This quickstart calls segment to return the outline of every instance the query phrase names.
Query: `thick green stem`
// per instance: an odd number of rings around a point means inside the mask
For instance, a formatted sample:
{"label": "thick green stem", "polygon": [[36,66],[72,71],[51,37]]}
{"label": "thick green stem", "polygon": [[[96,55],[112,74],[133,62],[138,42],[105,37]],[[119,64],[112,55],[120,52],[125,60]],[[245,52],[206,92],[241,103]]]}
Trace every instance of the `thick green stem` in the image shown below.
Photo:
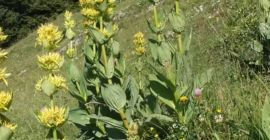
{"label": "thick green stem", "polygon": [[119,110],[121,111],[119,113],[122,120],[124,124],[124,127],[127,129],[129,129],[129,124],[126,116],[123,110]]}
{"label": "thick green stem", "polygon": [[[160,26],[158,18],[157,9],[155,5],[154,7],[154,20],[156,28],[159,28]],[[157,39],[159,43],[161,40],[161,34],[157,33]]]}
{"label": "thick green stem", "polygon": [[54,105],[53,96],[52,94],[50,97],[50,104],[52,108]]}
{"label": "thick green stem", "polygon": [[103,17],[100,17],[99,19],[99,23],[100,29],[103,29]]}
{"label": "thick green stem", "polygon": [[55,140],[59,139],[57,137],[57,131],[56,127],[54,128],[53,129],[53,139]]}
{"label": "thick green stem", "polygon": [[180,13],[179,2],[176,0],[175,2],[175,6],[176,14],[179,14]]}
{"label": "thick green stem", "polygon": [[139,78],[139,89],[141,90],[143,88],[142,85],[142,77],[141,79],[142,75],[141,77],[142,69],[141,65],[142,65],[141,57],[140,56],[138,61],[139,69],[138,67],[139,76],[138,74]]}
{"label": "thick green stem", "polygon": [[[105,71],[107,68],[108,63],[107,65],[108,62],[107,61],[107,57],[105,45],[102,45],[101,47],[102,51],[101,49],[102,53],[102,58],[104,63]],[[99,18],[100,30],[103,30],[103,17],[101,17]],[[110,84],[112,84],[112,81],[109,77],[108,82]]]}
{"label": "thick green stem", "polygon": [[183,54],[184,53],[184,49],[182,43],[182,35],[180,34],[177,35],[178,41],[178,50],[180,54]]}

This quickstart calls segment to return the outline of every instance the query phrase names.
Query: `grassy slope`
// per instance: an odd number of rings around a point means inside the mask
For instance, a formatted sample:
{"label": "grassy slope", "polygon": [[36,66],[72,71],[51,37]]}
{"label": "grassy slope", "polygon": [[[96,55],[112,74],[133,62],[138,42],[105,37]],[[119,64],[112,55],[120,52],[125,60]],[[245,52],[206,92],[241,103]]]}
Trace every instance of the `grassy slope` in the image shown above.
{"label": "grassy slope", "polygon": [[[248,80],[240,78],[234,81],[227,77],[236,70],[234,63],[227,62],[220,56],[219,51],[214,52],[216,43],[219,38],[218,33],[222,31],[220,27],[221,19],[217,22],[206,18],[210,15],[213,14],[215,7],[211,7],[211,3],[210,0],[203,1],[197,0],[193,0],[188,2],[183,2],[182,7],[188,16],[188,25],[193,28],[193,43],[192,45],[194,49],[194,70],[199,72],[211,66],[212,67],[216,68],[214,80],[209,89],[205,90],[207,98],[212,103],[211,106],[218,106],[222,107],[229,117],[233,118],[244,124],[249,122],[248,117],[250,114],[238,110],[247,110],[249,111],[258,118],[259,111],[255,108],[261,106],[261,102],[258,102],[263,94],[265,94],[263,87],[255,80]],[[32,113],[47,104],[48,100],[45,95],[35,94],[34,87],[35,82],[44,74],[37,66],[36,61],[36,55],[40,53],[40,48],[34,48],[35,32],[23,39],[10,48],[10,54],[8,59],[4,63],[13,76],[9,78],[10,88],[14,93],[14,100],[11,109],[7,115],[9,117],[18,124],[18,128],[13,139],[31,140],[32,139],[42,139],[46,132],[43,127],[40,126]],[[127,57],[130,58],[127,63],[131,66],[133,62],[132,55],[132,35],[138,31],[149,33],[146,22],[146,18],[149,17],[148,6],[138,6],[136,0],[124,0],[119,6],[118,11],[125,13],[124,17],[117,21],[119,23],[120,29],[119,33],[116,38],[120,41],[122,47],[126,52]],[[60,104],[68,105],[72,107],[77,103],[67,94],[60,94],[59,97]],[[62,129],[69,139],[74,139],[74,134],[76,133],[76,129],[70,124],[65,124]],[[62,23],[63,15],[60,15],[54,22],[60,26]],[[197,13],[194,9],[202,5],[204,6],[204,12]],[[162,7],[168,7],[171,2],[166,0]],[[76,16],[80,22],[80,17]],[[236,73],[236,77],[240,76]]]}

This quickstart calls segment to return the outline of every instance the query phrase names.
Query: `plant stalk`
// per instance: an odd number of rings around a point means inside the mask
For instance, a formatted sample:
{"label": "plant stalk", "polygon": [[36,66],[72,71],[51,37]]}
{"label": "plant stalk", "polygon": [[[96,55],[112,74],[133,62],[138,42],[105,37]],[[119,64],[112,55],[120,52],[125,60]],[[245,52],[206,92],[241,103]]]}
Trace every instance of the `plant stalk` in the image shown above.
{"label": "plant stalk", "polygon": [[50,104],[52,108],[54,105],[53,96],[52,94],[50,97]]}
{"label": "plant stalk", "polygon": [[[107,58],[106,50],[105,45],[102,45],[101,47],[102,51],[101,49],[102,53],[102,57],[104,64],[105,70],[106,70],[108,65]],[[99,19],[100,24],[99,22],[100,26],[100,30],[103,30],[103,19],[101,16]],[[109,77],[108,82],[110,84],[112,84],[112,81]]]}
{"label": "plant stalk", "polygon": [[57,137],[57,130],[55,126],[53,129],[53,139],[55,140],[59,139]]}
{"label": "plant stalk", "polygon": [[175,6],[176,14],[179,14],[180,12],[179,2],[176,0],[175,2]]}
{"label": "plant stalk", "polygon": [[184,53],[184,50],[182,42],[182,37],[181,33],[177,35],[178,43],[178,50],[181,55]]}
{"label": "plant stalk", "polygon": [[123,110],[120,110],[119,113],[122,120],[124,124],[124,127],[127,129],[129,129],[129,124],[126,116]]}
{"label": "plant stalk", "polygon": [[[156,5],[154,5],[154,19],[156,28],[159,28],[160,25],[159,24],[158,16],[157,11]],[[158,42],[161,42],[161,37],[160,33],[157,33],[157,38]]]}

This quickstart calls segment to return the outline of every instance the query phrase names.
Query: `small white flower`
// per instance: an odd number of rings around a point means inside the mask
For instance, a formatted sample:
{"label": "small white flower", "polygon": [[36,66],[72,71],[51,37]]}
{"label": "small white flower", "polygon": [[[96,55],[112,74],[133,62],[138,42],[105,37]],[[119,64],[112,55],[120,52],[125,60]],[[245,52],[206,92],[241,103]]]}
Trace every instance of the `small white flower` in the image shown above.
{"label": "small white flower", "polygon": [[224,118],[222,114],[217,114],[219,115],[215,115],[214,118],[215,122],[218,123],[222,123],[224,120]]}

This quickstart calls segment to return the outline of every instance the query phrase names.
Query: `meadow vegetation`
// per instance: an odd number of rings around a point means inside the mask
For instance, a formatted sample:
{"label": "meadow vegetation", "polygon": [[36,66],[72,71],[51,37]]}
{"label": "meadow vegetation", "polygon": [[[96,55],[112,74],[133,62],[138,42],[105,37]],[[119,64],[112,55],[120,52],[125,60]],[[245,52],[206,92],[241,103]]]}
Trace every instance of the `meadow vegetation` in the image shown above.
{"label": "meadow vegetation", "polygon": [[[229,0],[206,1],[194,0],[188,1],[174,0],[80,0],[78,4],[80,8],[71,12],[67,11],[59,16],[55,21],[40,25],[36,32],[32,33],[9,48],[0,52],[1,63],[0,76],[1,83],[0,102],[0,139],[49,139],[101,139],[155,140],[232,139],[268,140],[270,136],[270,128],[269,72],[269,18],[270,0],[255,1],[249,0],[241,0],[237,1]],[[8,34],[1,28],[0,33],[0,41],[7,39]]]}

